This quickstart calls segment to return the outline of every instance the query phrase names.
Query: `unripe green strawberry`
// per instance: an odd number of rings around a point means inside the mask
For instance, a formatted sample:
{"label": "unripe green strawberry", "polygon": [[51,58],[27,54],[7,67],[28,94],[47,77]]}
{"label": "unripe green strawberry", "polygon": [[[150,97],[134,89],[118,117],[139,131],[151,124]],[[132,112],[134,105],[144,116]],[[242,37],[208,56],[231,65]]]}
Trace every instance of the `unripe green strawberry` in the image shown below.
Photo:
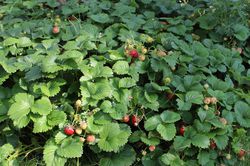
{"label": "unripe green strawberry", "polygon": [[171,78],[167,77],[165,77],[163,81],[165,85],[169,84],[171,82]]}
{"label": "unripe green strawberry", "polygon": [[208,84],[204,84],[204,88],[207,89],[209,88],[209,85]]}
{"label": "unripe green strawberry", "polygon": [[207,110],[209,109],[209,107],[206,103],[206,105],[204,105],[204,109]]}
{"label": "unripe green strawberry", "polygon": [[148,36],[146,40],[147,43],[152,43],[154,40],[152,37]]}

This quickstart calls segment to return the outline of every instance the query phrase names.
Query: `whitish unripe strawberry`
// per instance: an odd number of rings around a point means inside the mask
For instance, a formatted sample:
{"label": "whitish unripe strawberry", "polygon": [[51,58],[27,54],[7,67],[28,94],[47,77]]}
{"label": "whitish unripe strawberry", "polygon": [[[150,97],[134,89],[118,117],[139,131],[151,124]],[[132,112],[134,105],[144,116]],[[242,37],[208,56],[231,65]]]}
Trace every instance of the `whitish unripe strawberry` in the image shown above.
{"label": "whitish unripe strawberry", "polygon": [[144,56],[146,55],[139,55],[139,59],[140,61],[144,61],[146,57]]}
{"label": "whitish unripe strawberry", "polygon": [[207,110],[209,109],[209,107],[206,103],[206,105],[204,105],[204,109]]}
{"label": "whitish unripe strawberry", "polygon": [[79,138],[81,142],[85,142],[85,138],[83,137],[81,137]]}
{"label": "whitish unripe strawberry", "polygon": [[226,154],[226,159],[229,160],[231,159],[231,154]]}
{"label": "whitish unripe strawberry", "polygon": [[81,100],[78,99],[75,103],[75,106],[78,108],[80,108],[82,103]]}
{"label": "whitish unripe strawberry", "polygon": [[224,118],[220,118],[220,122],[224,125],[227,125],[227,120]]}
{"label": "whitish unripe strawberry", "polygon": [[82,129],[79,127],[78,127],[75,129],[75,133],[79,135],[82,134]]}
{"label": "whitish unripe strawberry", "polygon": [[216,97],[211,97],[210,100],[211,104],[216,104],[218,101]]}
{"label": "whitish unripe strawberry", "polygon": [[206,97],[203,101],[205,105],[206,103],[208,106],[211,102],[211,98],[210,97]]}
{"label": "whitish unripe strawberry", "polygon": [[204,84],[204,88],[207,89],[209,88],[209,85],[208,84]]}
{"label": "whitish unripe strawberry", "polygon": [[86,130],[87,126],[87,122],[83,121],[80,122],[80,127],[82,130]]}

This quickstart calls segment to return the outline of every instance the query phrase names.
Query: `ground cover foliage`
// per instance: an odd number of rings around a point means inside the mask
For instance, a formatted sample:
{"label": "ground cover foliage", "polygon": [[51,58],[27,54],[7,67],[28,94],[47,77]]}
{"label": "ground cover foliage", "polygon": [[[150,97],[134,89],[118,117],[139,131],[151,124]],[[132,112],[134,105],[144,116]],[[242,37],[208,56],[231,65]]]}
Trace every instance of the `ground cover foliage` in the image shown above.
{"label": "ground cover foliage", "polygon": [[186,1],[164,0],[122,0],[118,1],[96,0],[30,0],[2,0],[0,6],[0,165],[45,165],[52,166],[75,165],[126,166],[134,165],[155,166],[207,165],[247,165],[250,146],[249,138],[250,116],[250,62],[249,21],[250,5],[248,0],[208,0]]}

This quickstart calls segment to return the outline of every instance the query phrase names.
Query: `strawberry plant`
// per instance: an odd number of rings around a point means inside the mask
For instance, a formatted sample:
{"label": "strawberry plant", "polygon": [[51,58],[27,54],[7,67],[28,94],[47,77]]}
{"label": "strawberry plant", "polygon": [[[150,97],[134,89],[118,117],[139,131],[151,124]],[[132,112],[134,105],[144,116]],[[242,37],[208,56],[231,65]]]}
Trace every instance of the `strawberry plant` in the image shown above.
{"label": "strawberry plant", "polygon": [[249,42],[250,30],[250,3],[246,0],[201,0],[197,1],[155,0],[124,0],[118,1],[94,0],[2,0],[0,6],[0,165],[42,165],[53,166],[86,165],[119,166],[142,165],[146,166],[223,165],[248,165],[250,148],[250,46]]}

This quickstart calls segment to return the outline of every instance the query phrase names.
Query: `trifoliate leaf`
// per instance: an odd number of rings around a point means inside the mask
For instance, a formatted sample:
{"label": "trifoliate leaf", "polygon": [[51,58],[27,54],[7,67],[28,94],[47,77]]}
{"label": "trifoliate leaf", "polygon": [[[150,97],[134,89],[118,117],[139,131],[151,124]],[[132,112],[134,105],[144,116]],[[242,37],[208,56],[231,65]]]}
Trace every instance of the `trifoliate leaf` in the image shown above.
{"label": "trifoliate leaf", "polygon": [[160,116],[163,122],[168,123],[173,123],[181,119],[180,115],[178,113],[171,111],[164,111]]}
{"label": "trifoliate leaf", "polygon": [[171,124],[160,124],[157,126],[157,130],[160,134],[164,140],[168,141],[172,140],[175,136],[176,132],[176,128],[174,124],[170,123]]}
{"label": "trifoliate leaf", "polygon": [[129,70],[129,65],[127,61],[117,61],[113,66],[113,68],[114,72],[120,75],[124,74],[128,74]]}
{"label": "trifoliate leaf", "polygon": [[157,126],[161,123],[161,119],[159,115],[154,115],[156,116],[153,116],[146,120],[144,124],[145,129],[148,131],[156,129]]}
{"label": "trifoliate leaf", "polygon": [[127,145],[118,153],[109,153],[105,155],[101,159],[99,165],[102,166],[128,166],[132,165],[136,158],[136,154],[133,148],[132,147]]}
{"label": "trifoliate leaf", "polygon": [[52,110],[52,106],[50,101],[49,98],[45,97],[42,97],[42,98],[36,101],[35,102],[31,109],[31,110],[33,113],[37,113],[41,115],[48,115]]}
{"label": "trifoliate leaf", "polygon": [[126,144],[131,133],[131,131],[129,127],[124,128],[121,130],[119,125],[116,123],[110,123],[106,125],[105,125],[102,130],[99,134],[100,135],[100,139],[98,143],[99,148],[107,152],[111,152],[112,151],[117,152],[121,146],[125,145]]}
{"label": "trifoliate leaf", "polygon": [[58,155],[56,152],[59,147],[58,146],[54,141],[49,140],[44,147],[43,155],[43,159],[45,162],[47,166],[64,166],[65,162],[66,164],[67,159]]}
{"label": "trifoliate leaf", "polygon": [[245,41],[249,36],[250,35],[249,28],[247,28],[247,27],[240,24],[236,24],[236,26],[235,24],[233,28],[234,30],[234,36],[241,41]]}
{"label": "trifoliate leaf", "polygon": [[19,47],[27,47],[32,45],[32,41],[27,37],[22,37],[18,39],[18,44],[17,42],[18,46]]}
{"label": "trifoliate leaf", "polygon": [[192,144],[195,146],[202,148],[207,148],[209,145],[210,144],[209,137],[205,135],[200,134],[196,134],[193,138],[192,136]]}
{"label": "trifoliate leaf", "polygon": [[31,95],[24,93],[19,93],[15,95],[14,99],[15,101],[11,106],[8,112],[9,117],[13,120],[14,125],[20,128],[24,127],[28,124],[30,119],[29,119],[28,115],[31,110],[31,106],[33,105],[34,101],[34,97]]}
{"label": "trifoliate leaf", "polygon": [[191,140],[181,136],[176,136],[175,140],[174,138],[174,144],[173,142],[174,148],[175,150],[180,151],[185,150],[183,149],[187,148],[191,146]]}
{"label": "trifoliate leaf", "polygon": [[56,152],[59,156],[67,158],[72,158],[81,157],[81,156],[83,152],[83,143],[76,139],[74,139],[70,137],[68,138],[63,140],[60,146],[57,150]]}
{"label": "trifoliate leaf", "polygon": [[250,107],[247,103],[240,101],[238,101],[235,105],[234,107],[236,119],[237,121],[241,126],[249,128],[250,126]]}
{"label": "trifoliate leaf", "polygon": [[100,14],[90,15],[90,17],[91,19],[99,23],[106,23],[110,21],[110,19],[108,15],[104,13],[98,13]]}
{"label": "trifoliate leaf", "polygon": [[191,91],[187,92],[187,93],[185,97],[185,101],[191,103],[198,104],[202,104],[203,102],[203,95],[197,91]]}
{"label": "trifoliate leaf", "polygon": [[12,145],[8,143],[3,145],[0,147],[0,164],[1,162],[2,161],[7,158],[10,154],[14,152],[14,149]]}

